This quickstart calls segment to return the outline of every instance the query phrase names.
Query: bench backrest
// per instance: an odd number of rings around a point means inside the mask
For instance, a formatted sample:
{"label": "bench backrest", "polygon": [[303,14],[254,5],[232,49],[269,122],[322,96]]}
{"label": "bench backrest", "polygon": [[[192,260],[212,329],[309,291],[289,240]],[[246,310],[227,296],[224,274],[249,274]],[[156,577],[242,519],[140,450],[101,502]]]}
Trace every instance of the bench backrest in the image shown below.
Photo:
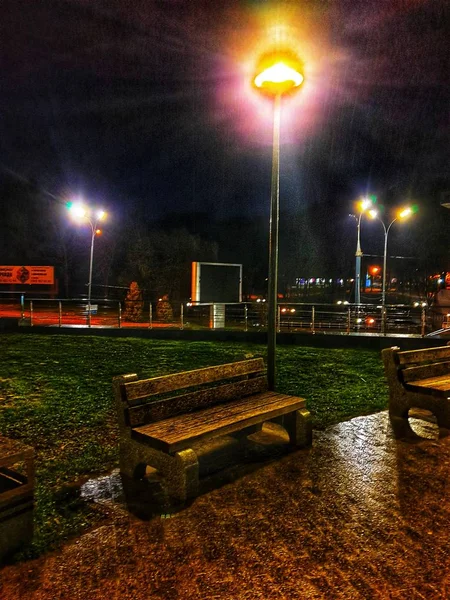
{"label": "bench backrest", "polygon": [[134,374],[114,378],[113,385],[120,425],[124,427],[135,427],[224,402],[267,390],[267,378],[263,358],[258,358],[164,376],[141,380]]}
{"label": "bench backrest", "polygon": [[407,351],[400,351],[400,348],[394,347],[382,350],[382,354],[386,369],[386,373],[392,372],[392,367],[396,369],[400,381],[406,383],[430,377],[437,377],[441,375],[450,374],[450,346],[440,346],[431,348]]}

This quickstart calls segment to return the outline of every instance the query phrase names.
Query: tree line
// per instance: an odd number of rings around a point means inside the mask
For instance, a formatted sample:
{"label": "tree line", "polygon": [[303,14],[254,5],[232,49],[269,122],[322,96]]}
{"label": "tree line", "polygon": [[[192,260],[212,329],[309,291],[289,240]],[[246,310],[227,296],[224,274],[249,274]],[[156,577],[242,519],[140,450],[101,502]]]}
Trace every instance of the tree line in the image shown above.
{"label": "tree line", "polygon": [[[267,286],[268,240],[268,215],[261,214],[251,219],[234,215],[218,221],[209,213],[174,213],[155,222],[147,217],[146,203],[136,204],[112,212],[104,224],[102,233],[95,241],[93,281],[93,296],[111,296],[113,290],[127,289],[132,281],[137,281],[146,298],[153,300],[166,294],[174,302],[188,299],[190,295],[191,265],[192,261],[243,263],[243,289],[245,294],[264,294]],[[64,297],[72,297],[86,291],[89,264],[90,228],[73,223],[69,216],[65,200],[45,193],[35,183],[2,176],[0,183],[0,199],[6,208],[0,226],[0,264],[53,265],[60,284],[58,293]],[[290,214],[280,213],[279,289],[283,291],[299,277],[351,277],[354,272],[354,257],[356,237],[355,224],[348,216],[348,206],[339,211],[325,202],[313,201]],[[435,203],[428,204],[411,227],[398,226],[396,235],[391,234],[390,252],[412,257],[405,268],[410,270],[409,276],[423,277],[436,271],[449,270],[448,224],[450,213]],[[374,223],[370,226],[363,223],[364,251],[382,254],[383,238]]]}

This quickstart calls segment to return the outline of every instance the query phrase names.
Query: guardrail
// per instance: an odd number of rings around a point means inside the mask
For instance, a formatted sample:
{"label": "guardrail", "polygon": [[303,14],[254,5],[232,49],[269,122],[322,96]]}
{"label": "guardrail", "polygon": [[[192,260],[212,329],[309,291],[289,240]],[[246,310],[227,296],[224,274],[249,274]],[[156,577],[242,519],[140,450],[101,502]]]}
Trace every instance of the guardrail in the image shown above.
{"label": "guardrail", "polygon": [[[31,299],[18,297],[0,298],[0,316],[18,317],[22,324],[54,326],[84,326],[157,328],[206,329],[265,330],[267,326],[267,305],[264,301],[232,304],[203,304],[187,303],[162,306],[156,303],[139,301],[138,310],[130,310],[130,303],[125,304],[116,300],[91,299],[89,320],[87,300],[71,299]],[[448,317],[435,312],[432,307],[421,305],[388,305],[383,308],[379,305],[367,304],[358,305],[353,304],[297,303],[283,302],[278,305],[277,318],[277,331],[282,332],[336,333],[411,334],[425,336],[438,329],[446,329]]]}

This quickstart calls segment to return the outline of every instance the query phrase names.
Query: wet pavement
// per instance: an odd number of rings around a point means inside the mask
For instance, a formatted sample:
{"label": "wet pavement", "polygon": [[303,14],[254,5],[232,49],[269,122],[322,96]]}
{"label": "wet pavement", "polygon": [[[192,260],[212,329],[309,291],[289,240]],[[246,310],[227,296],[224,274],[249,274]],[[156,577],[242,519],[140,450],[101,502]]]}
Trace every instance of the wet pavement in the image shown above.
{"label": "wet pavement", "polygon": [[[28,562],[4,567],[0,572],[0,599],[80,599],[191,600],[298,599],[362,599],[429,600],[450,598],[450,438],[436,439],[436,426],[426,421],[415,422],[429,439],[394,440],[386,412],[354,419],[314,434],[313,448],[282,454],[271,460],[246,462],[204,482],[203,494],[185,508],[173,510],[156,478],[151,476],[144,489],[124,489],[119,473],[83,485],[82,494],[86,501],[96,501],[105,514],[104,524],[66,545],[59,551]],[[254,446],[277,453],[270,430]]]}

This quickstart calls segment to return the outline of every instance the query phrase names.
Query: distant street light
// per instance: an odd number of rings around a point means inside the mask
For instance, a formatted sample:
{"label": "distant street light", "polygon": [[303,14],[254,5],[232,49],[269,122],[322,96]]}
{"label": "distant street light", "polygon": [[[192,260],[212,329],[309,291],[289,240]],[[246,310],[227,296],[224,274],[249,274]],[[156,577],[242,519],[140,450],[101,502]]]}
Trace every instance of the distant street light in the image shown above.
{"label": "distant street light", "polygon": [[90,225],[91,229],[90,261],[89,266],[88,293],[88,302],[87,306],[88,316],[88,326],[91,327],[91,296],[92,280],[93,266],[94,246],[95,236],[101,233],[101,230],[97,228],[98,222],[102,220],[106,217],[106,212],[102,210],[92,210],[81,204],[69,204],[69,212],[75,220],[82,222],[86,222]]}
{"label": "distant street light", "polygon": [[259,65],[258,71],[253,81],[254,85],[260,92],[273,96],[273,150],[271,188],[270,223],[269,232],[269,256],[268,289],[267,368],[269,390],[275,390],[275,372],[276,326],[277,304],[278,270],[279,201],[279,180],[280,136],[281,102],[282,95],[291,92],[300,86],[304,79],[303,75],[300,71],[301,67],[299,60],[291,54],[283,53],[273,53],[264,56]]}
{"label": "distant street light", "polygon": [[378,215],[377,210],[372,210],[368,211],[368,215],[372,218],[380,221],[384,230],[384,243],[383,266],[382,289],[382,313],[381,332],[385,335],[386,323],[386,282],[387,260],[387,252],[388,236],[391,226],[397,221],[409,218],[413,213],[412,207],[406,207],[408,208],[401,209],[387,227],[383,221]]}
{"label": "distant street light", "polygon": [[373,205],[373,200],[366,197],[361,200],[357,205],[358,211],[357,210],[358,216],[354,214],[349,214],[357,221],[357,243],[355,255],[356,260],[355,263],[355,303],[357,307],[361,304],[361,261],[363,254],[362,249],[361,251],[360,236],[361,221],[363,214]]}

